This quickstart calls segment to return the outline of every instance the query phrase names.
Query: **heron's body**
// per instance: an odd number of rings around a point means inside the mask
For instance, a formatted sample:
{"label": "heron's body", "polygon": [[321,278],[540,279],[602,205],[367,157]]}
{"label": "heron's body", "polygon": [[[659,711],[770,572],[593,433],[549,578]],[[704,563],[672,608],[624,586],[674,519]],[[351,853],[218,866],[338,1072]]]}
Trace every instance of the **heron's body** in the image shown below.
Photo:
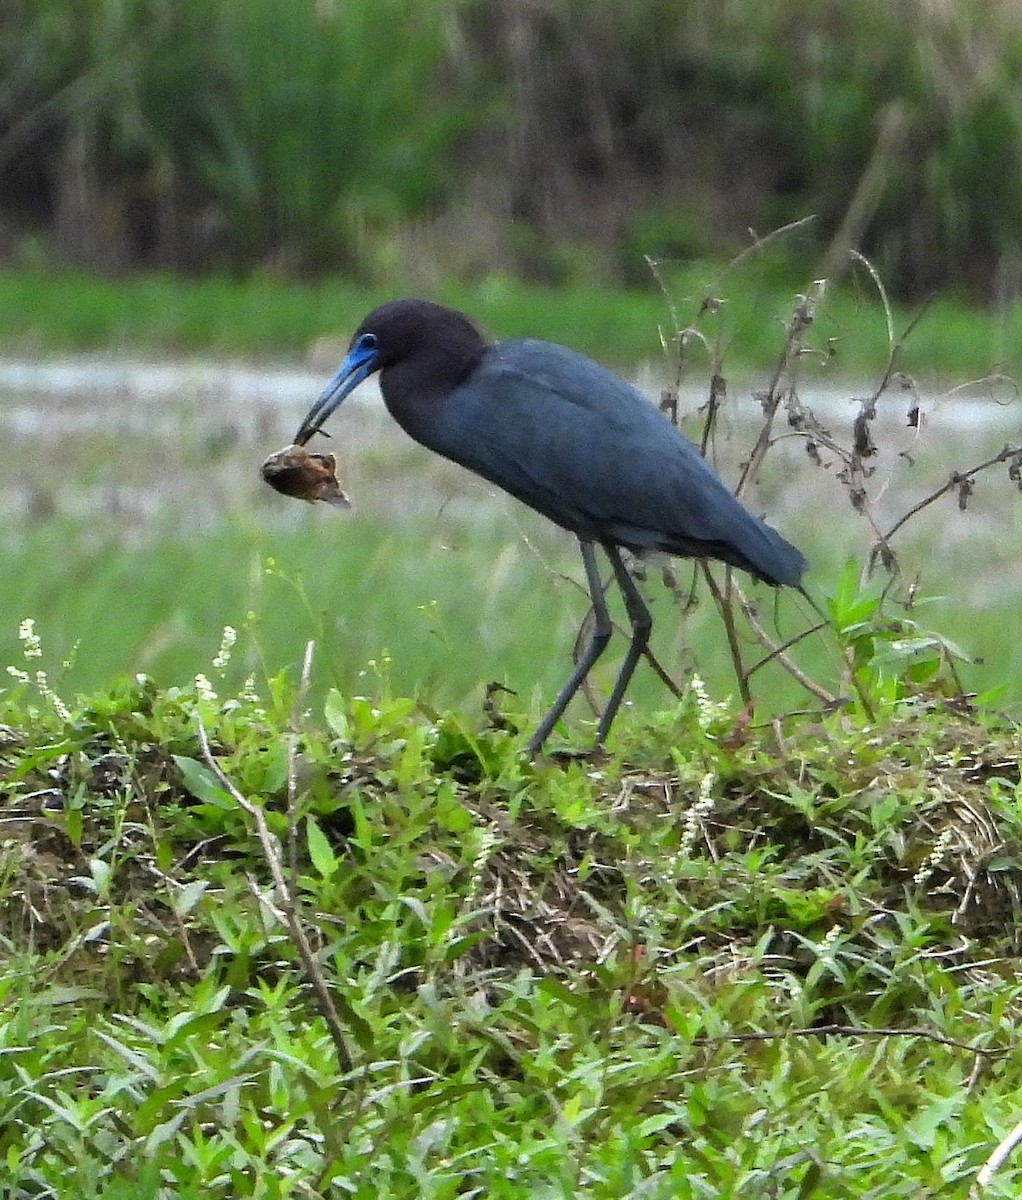
{"label": "heron's body", "polygon": [[530,745],[538,746],[605,645],[610,631],[592,550],[596,542],[608,553],[633,623],[633,642],[597,737],[604,736],[648,635],[649,615],[617,552],[618,547],[716,559],[740,568],[769,584],[797,586],[807,563],[798,550],[740,504],[685,436],[633,387],[592,360],[562,346],[530,338],[487,345],[470,321],[459,312],[426,302],[409,300],[386,303],[363,320],[340,372],[305,420],[296,441],[306,441],[356,383],[378,369],[383,398],[392,416],[417,442],[486,478],[579,538],[598,617],[595,640]]}
{"label": "heron's body", "polygon": [[583,540],[612,543],[634,550],[659,550],[673,555],[718,558],[771,583],[797,583],[805,562],[800,554],[775,532],[747,511],[733,496],[691,443],[636,389],[595,362],[562,346],[532,339],[501,342],[487,349],[468,377],[443,396],[425,399],[401,389],[394,396],[386,370],[380,382],[389,411],[410,435],[425,446],[481,475]]}

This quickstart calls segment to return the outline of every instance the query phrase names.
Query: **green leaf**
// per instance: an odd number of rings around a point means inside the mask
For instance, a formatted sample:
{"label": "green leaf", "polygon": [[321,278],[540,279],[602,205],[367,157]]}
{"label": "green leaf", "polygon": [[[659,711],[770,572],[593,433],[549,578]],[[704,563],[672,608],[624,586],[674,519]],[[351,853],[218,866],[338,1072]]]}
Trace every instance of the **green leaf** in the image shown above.
{"label": "green leaf", "polygon": [[681,1124],[683,1119],[677,1112],[664,1112],[655,1114],[640,1122],[634,1131],[638,1137],[645,1138],[669,1128]]}
{"label": "green leaf", "polygon": [[81,809],[74,808],[66,811],[64,825],[65,831],[69,840],[76,849],[81,848],[83,831],[83,818]]}
{"label": "green leaf", "polygon": [[145,1143],[144,1151],[148,1156],[152,1156],[167,1142],[171,1141],[176,1135],[186,1120],[190,1119],[191,1115],[189,1109],[184,1108],[169,1119],[154,1128]]}
{"label": "green leaf", "polygon": [[105,895],[108,889],[111,870],[110,864],[100,858],[90,858],[89,867],[96,894],[101,897]]}
{"label": "green leaf", "polygon": [[597,1007],[592,1000],[571,990],[558,980],[548,976],[541,979],[537,985],[537,991],[542,992],[563,1002],[582,1014],[591,1017],[596,1011]]}
{"label": "green leaf", "polygon": [[190,794],[204,802],[223,809],[234,809],[236,806],[231,796],[222,787],[216,777],[207,766],[192,758],[174,755],[173,759],[181,775],[183,784]]}
{"label": "green leaf", "polygon": [[80,1006],[83,1001],[90,1001],[102,999],[102,992],[92,988],[81,986],[56,986],[38,994],[39,1000],[48,1005],[73,1004]]}
{"label": "green leaf", "polygon": [[313,817],[309,816],[306,821],[307,835],[310,856],[314,867],[321,877],[328,880],[336,873],[339,863],[327,838]]}
{"label": "green leaf", "polygon": [[124,1060],[152,1083],[156,1083],[159,1077],[159,1072],[143,1054],[133,1049],[104,1031],[97,1029],[94,1034],[99,1038]]}
{"label": "green leaf", "polygon": [[965,1102],[964,1094],[956,1093],[945,1097],[936,1097],[914,1114],[904,1127],[905,1135],[917,1146],[927,1150],[934,1145],[938,1128],[946,1123],[950,1123],[957,1118]]}
{"label": "green leaf", "polygon": [[209,885],[209,880],[194,880],[185,886],[173,896],[173,910],[178,917],[184,917],[193,909]]}
{"label": "green leaf", "polygon": [[415,897],[405,895],[398,897],[399,902],[403,904],[415,914],[426,929],[430,929],[432,926],[428,911],[422,901]]}
{"label": "green leaf", "polygon": [[288,748],[284,740],[280,740],[269,748],[265,764],[263,781],[261,790],[266,793],[273,794],[283,790],[287,782],[289,762]]}
{"label": "green leaf", "polygon": [[331,731],[336,738],[345,741],[350,740],[350,734],[346,700],[338,690],[331,688],[327,695],[324,706],[324,716]]}
{"label": "green leaf", "polygon": [[453,939],[444,947],[443,958],[445,962],[452,962],[462,954],[467,952],[490,934],[485,930],[481,930]]}

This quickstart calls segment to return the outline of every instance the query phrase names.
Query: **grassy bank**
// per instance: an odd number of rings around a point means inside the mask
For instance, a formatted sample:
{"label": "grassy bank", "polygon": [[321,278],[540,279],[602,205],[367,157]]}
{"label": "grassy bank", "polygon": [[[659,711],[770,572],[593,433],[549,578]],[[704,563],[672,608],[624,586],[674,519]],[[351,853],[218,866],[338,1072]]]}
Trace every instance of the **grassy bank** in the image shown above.
{"label": "grassy bank", "polygon": [[[398,280],[386,289],[365,289],[338,278],[303,284],[257,276],[244,280],[224,278],[193,280],[156,274],[107,280],[76,273],[0,272],[0,348],[9,355],[26,356],[84,352],[138,355],[214,355],[298,361],[318,338],[331,336],[343,344],[367,310],[389,296],[423,291],[413,283]],[[677,328],[694,328],[722,351],[731,371],[765,370],[778,351],[781,324],[790,318],[796,294],[811,282],[747,266],[737,274],[721,264],[699,263],[664,271],[674,313],[653,278],[647,288],[631,292],[596,286],[545,289],[500,276],[469,286],[449,283],[432,292],[435,298],[466,310],[496,337],[539,336],[573,346],[608,363],[628,366],[662,357],[657,328],[670,338]],[[932,304],[914,329],[899,358],[899,365],[924,381],[978,377],[997,369],[1017,373],[1022,365],[1022,306],[992,314],[946,296]],[[829,293],[813,338],[826,360],[826,372],[842,376],[881,372],[889,352],[888,324],[873,284],[865,276]],[[916,313],[894,309],[895,334],[905,330]],[[694,364],[704,368],[708,355],[697,348],[692,350]],[[723,308],[706,310],[707,298],[725,299]]]}
{"label": "grassy bank", "polygon": [[[0,1144],[9,1194],[91,1197],[560,1197],[952,1197],[965,1198],[988,1162],[984,1198],[1017,1196],[1022,1175],[1013,1157],[990,1162],[1022,1105],[1017,958],[1022,869],[1016,729],[986,717],[964,718],[945,708],[883,709],[869,726],[855,712],[736,735],[734,716],[695,701],[653,723],[623,722],[612,756],[528,764],[505,731],[467,732],[457,716],[424,720],[413,702],[376,688],[362,701],[331,693],[294,727],[288,714],[308,704],[283,682],[238,696],[133,684],[68,703],[32,685],[2,707],[1,788]],[[199,721],[208,730],[219,777],[199,743]],[[271,836],[260,844],[253,816],[261,811]]]}

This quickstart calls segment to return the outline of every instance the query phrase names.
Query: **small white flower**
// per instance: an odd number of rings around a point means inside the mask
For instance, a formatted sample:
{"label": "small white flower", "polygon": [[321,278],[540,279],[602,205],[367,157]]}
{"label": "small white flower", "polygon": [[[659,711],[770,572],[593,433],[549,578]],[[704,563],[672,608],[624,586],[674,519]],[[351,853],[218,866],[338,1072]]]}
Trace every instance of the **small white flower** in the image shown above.
{"label": "small white flower", "polygon": [[954,835],[950,829],[945,829],[939,836],[933,848],[913,878],[913,882],[919,885],[925,884],[930,878],[935,870],[940,866],[947,855],[952,843]]}
{"label": "small white flower", "polygon": [[71,719],[71,712],[49,685],[47,674],[42,670],[37,670],[35,677],[36,686],[41,696],[50,703],[58,717],[62,720],[67,721]]}
{"label": "small white flower", "polygon": [[62,721],[71,721],[71,711],[49,684],[46,671],[36,671],[36,686],[44,700],[48,700],[53,707],[54,711]]}
{"label": "small white flower", "polygon": [[261,704],[260,697],[255,687],[254,677],[250,675],[246,679],[239,696],[239,701],[250,706],[252,715],[256,717],[263,717],[267,714]]}
{"label": "small white flower", "polygon": [[700,782],[699,796],[685,814],[680,845],[680,854],[686,857],[690,855],[703,829],[704,821],[712,811],[715,803],[712,794],[712,788],[716,778],[712,772],[707,772]]}
{"label": "small white flower", "polygon": [[708,730],[726,709],[726,705],[713,701],[709,695],[704,680],[694,671],[689,680],[689,687],[695,702],[697,721],[700,727],[704,731]]}
{"label": "small white flower", "polygon": [[237,640],[237,630],[228,624],[223,631],[220,647],[212,663],[213,669],[222,675],[230,662],[233,648]]}
{"label": "small white flower", "polygon": [[198,673],[195,678],[195,689],[199,699],[203,701],[214,702],[219,698],[207,676],[202,673]]}
{"label": "small white flower", "polygon": [[26,618],[19,624],[18,636],[22,643],[22,651],[25,659],[38,658],[42,656],[41,638],[34,631],[34,619]]}
{"label": "small white flower", "polygon": [[28,673],[21,669],[12,665],[8,665],[6,669],[7,673],[19,682],[26,684],[30,682],[30,677]]}

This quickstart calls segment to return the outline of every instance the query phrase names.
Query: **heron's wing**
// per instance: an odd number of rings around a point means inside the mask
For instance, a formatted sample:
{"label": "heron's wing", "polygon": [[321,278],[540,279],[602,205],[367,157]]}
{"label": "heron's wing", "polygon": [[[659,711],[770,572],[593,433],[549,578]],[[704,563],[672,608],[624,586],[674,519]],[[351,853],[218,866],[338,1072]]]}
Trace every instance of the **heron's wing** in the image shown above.
{"label": "heron's wing", "polygon": [[797,582],[805,563],[799,553],[739,503],[690,442],[635,388],[588,358],[551,343],[527,340],[499,343],[490,349],[477,369],[434,410],[425,444],[486,478],[580,537],[685,555],[718,557],[775,582]]}

